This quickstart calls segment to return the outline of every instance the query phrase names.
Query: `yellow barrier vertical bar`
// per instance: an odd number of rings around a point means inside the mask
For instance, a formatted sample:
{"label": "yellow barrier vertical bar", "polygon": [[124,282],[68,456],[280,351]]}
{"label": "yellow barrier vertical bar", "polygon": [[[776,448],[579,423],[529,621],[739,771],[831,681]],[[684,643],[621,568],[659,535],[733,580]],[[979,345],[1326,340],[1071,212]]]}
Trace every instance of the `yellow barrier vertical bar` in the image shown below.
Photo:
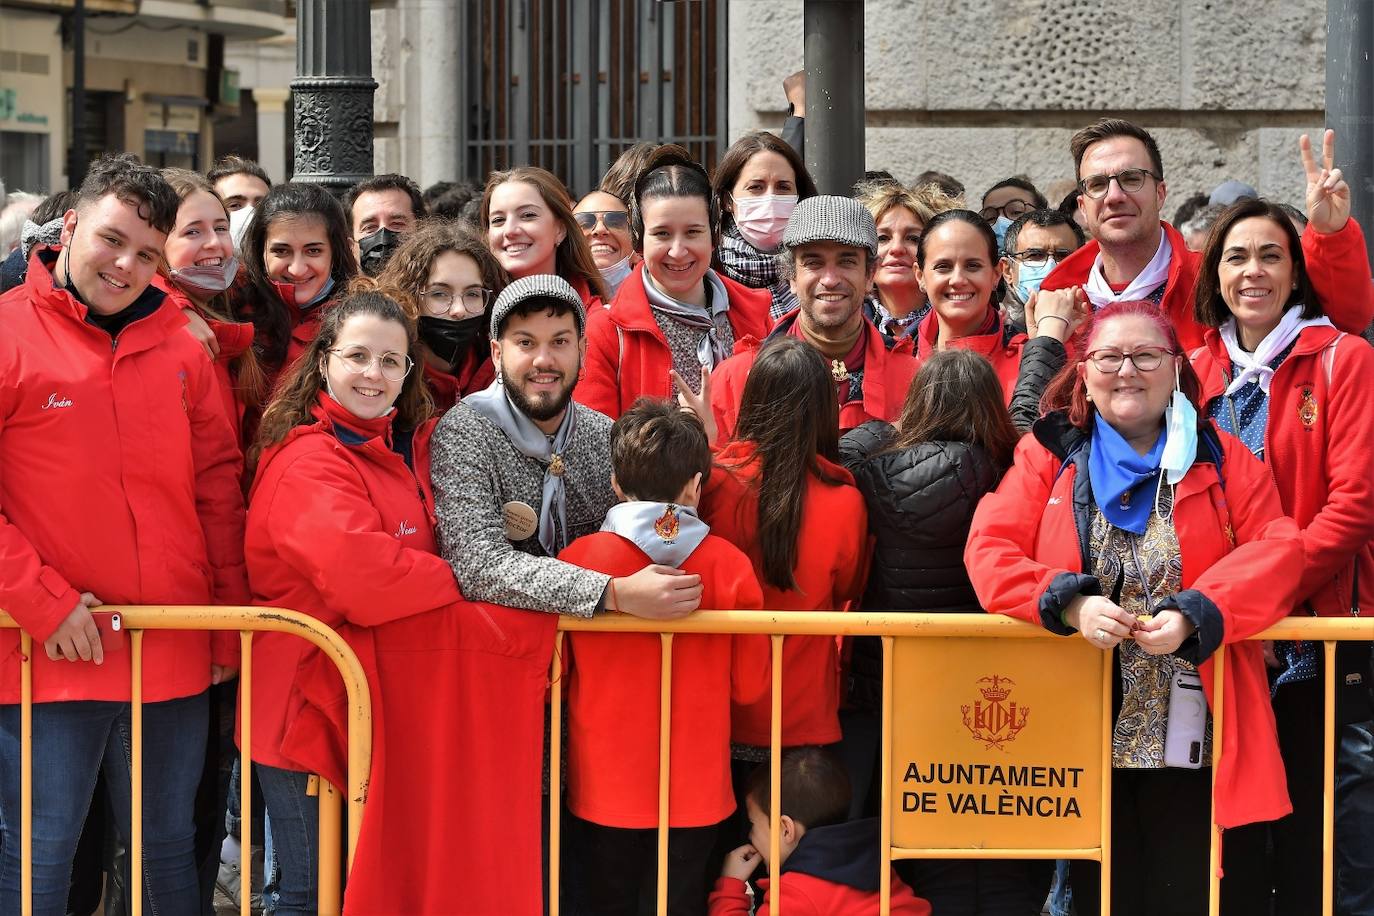
{"label": "yellow barrier vertical bar", "polygon": [[1100,911],[1101,916],[1110,916],[1110,893],[1112,876],[1111,829],[1113,743],[1114,722],[1112,704],[1116,667],[1111,655],[1104,653],[1102,657],[1102,714],[1101,725],[1102,747],[1101,774],[1100,851],[1099,855],[1100,871],[1099,885],[1101,890]]}
{"label": "yellow barrier vertical bar", "polygon": [[657,840],[657,913],[664,914],[668,912],[668,871],[670,795],[670,763],[671,737],[673,634],[661,633],[661,644],[659,742],[658,833]]}
{"label": "yellow barrier vertical bar", "polygon": [[1325,668],[1324,673],[1324,746],[1323,795],[1322,888],[1322,916],[1332,916],[1334,903],[1333,872],[1334,844],[1334,820],[1335,718],[1336,641],[1324,641]]}
{"label": "yellow barrier vertical bar", "polygon": [[252,630],[240,631],[241,643],[240,674],[240,813],[240,916],[252,916],[251,891],[252,881],[252,859],[251,855],[252,833],[252,778],[251,745],[252,710],[251,690],[252,682]]}
{"label": "yellow barrier vertical bar", "polygon": [[342,881],[340,870],[342,819],[342,798],[337,788],[321,777],[318,781],[318,814],[319,826],[317,907],[320,916],[338,916],[342,910],[341,901]]}
{"label": "yellow barrier vertical bar", "polygon": [[21,902],[22,916],[32,916],[32,653],[33,649],[31,636],[25,631],[21,631],[20,637],[21,665],[21,718],[20,727],[21,749],[21,850]]}
{"label": "yellow barrier vertical bar", "polygon": [[1221,829],[1217,827],[1215,819],[1215,797],[1216,777],[1222,754],[1224,739],[1224,711],[1225,689],[1224,675],[1229,649],[1223,645],[1214,655],[1214,684],[1212,710],[1213,751],[1212,756],[1212,798],[1209,887],[1209,916],[1220,916]]}
{"label": "yellow barrier vertical bar", "polygon": [[891,905],[891,836],[892,828],[891,795],[892,769],[891,764],[893,737],[892,733],[893,673],[894,637],[884,636],[882,640],[883,668],[881,720],[882,736],[881,740],[880,783],[881,810],[880,815],[880,912],[881,916],[889,916]]}
{"label": "yellow barrier vertical bar", "polygon": [[130,632],[132,677],[131,686],[131,826],[129,856],[131,876],[128,897],[132,916],[141,916],[144,892],[143,869],[143,847],[142,798],[143,788],[142,767],[143,763],[142,652],[143,630],[135,629]]}
{"label": "yellow barrier vertical bar", "polygon": [[780,913],[780,822],[782,805],[781,794],[782,718],[782,664],[784,635],[774,633],[771,637],[771,678],[770,749],[770,834],[768,859],[770,882],[771,913],[776,916]]}
{"label": "yellow barrier vertical bar", "polygon": [[549,864],[548,909],[549,916],[559,916],[560,904],[561,805],[561,749],[562,737],[561,728],[562,706],[562,653],[565,634],[561,630],[556,633],[553,659],[550,674],[550,732],[549,755]]}

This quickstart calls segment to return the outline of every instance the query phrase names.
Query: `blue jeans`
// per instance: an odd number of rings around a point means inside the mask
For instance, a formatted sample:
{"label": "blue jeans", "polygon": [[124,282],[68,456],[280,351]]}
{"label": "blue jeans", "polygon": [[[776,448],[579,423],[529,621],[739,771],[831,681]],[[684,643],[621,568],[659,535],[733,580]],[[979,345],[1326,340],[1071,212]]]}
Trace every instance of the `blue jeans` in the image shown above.
{"label": "blue jeans", "polygon": [[1343,726],[1338,732],[1335,778],[1337,803],[1335,811],[1335,913],[1339,916],[1374,916],[1374,722],[1364,721]]}
{"label": "blue jeans", "polygon": [[[130,704],[118,702],[76,701],[33,704],[33,911],[36,916],[65,916],[76,844],[89,807],[98,773],[103,769],[118,832],[126,844],[130,842],[131,729]],[[208,714],[206,692],[195,696],[143,705],[143,846],[144,912],[151,915],[196,913],[200,906],[194,855],[194,799],[204,761]],[[0,855],[0,913],[20,913],[20,803],[21,789],[20,706],[0,704],[0,820],[4,834]]]}
{"label": "blue jeans", "polygon": [[317,912],[319,825],[318,797],[306,795],[309,774],[254,763],[266,806],[267,820],[263,900],[266,913],[281,916],[313,916]]}
{"label": "blue jeans", "polygon": [[1072,890],[1069,880],[1069,860],[1057,860],[1054,881],[1051,886],[1049,906],[1051,916],[1073,916],[1073,899]]}

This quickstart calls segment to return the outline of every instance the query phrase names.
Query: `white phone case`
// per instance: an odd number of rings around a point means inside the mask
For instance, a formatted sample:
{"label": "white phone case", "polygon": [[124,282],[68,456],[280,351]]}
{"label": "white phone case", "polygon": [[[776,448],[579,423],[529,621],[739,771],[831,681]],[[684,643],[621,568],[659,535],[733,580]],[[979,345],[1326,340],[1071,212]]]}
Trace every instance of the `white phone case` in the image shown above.
{"label": "white phone case", "polygon": [[1202,758],[1208,715],[1208,708],[1200,677],[1195,670],[1175,670],[1171,683],[1166,731],[1164,762],[1167,767],[1199,769],[1211,762]]}

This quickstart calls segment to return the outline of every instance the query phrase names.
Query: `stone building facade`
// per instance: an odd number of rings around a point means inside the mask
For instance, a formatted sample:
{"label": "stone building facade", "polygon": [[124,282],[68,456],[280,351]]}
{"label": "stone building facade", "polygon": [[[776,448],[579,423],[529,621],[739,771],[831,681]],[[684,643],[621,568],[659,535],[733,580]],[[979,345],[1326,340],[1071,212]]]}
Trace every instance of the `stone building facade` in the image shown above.
{"label": "stone building facade", "polygon": [[[865,0],[866,156],[868,169],[886,168],[905,181],[929,168],[948,172],[963,181],[973,202],[998,179],[1025,173],[1052,199],[1067,192],[1074,175],[1067,141],[1074,130],[1102,115],[1123,115],[1150,129],[1160,143],[1169,193],[1166,216],[1190,194],[1207,191],[1230,177],[1251,183],[1264,195],[1301,206],[1304,184],[1297,137],[1322,129],[1324,104],[1326,5],[1318,0],[1134,0],[1105,4],[1092,0]],[[787,107],[781,81],[803,64],[802,0],[730,0],[729,134],[781,125]]]}

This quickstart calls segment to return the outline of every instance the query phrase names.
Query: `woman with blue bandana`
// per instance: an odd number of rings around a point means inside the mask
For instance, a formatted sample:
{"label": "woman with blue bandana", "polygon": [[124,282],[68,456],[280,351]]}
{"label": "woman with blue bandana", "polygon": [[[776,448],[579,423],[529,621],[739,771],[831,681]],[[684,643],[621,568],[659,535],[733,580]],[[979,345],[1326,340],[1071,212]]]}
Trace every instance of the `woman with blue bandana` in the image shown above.
{"label": "woman with blue bandana", "polygon": [[[1111,652],[1115,668],[1111,836],[1114,862],[1110,889],[1103,888],[1097,863],[1073,862],[1075,902],[1081,912],[1093,912],[1106,892],[1114,914],[1205,913],[1209,887],[1207,863],[1212,823],[1226,829],[1221,912],[1227,916],[1267,912],[1264,823],[1290,811],[1260,646],[1248,638],[1290,611],[1298,582],[1269,572],[1301,566],[1303,553],[1295,523],[1285,516],[1270,473],[1239,440],[1198,419],[1199,383],[1169,321],[1150,303],[1126,301],[1099,310],[1085,332],[1082,356],[1065,367],[1046,391],[1047,413],[1019,443],[1013,467],[976,512],[964,555],[971,581],[984,609],[1032,621],[1062,636],[1076,633],[1100,650]],[[1213,793],[1212,715],[1213,655],[1224,643],[1231,649],[1224,670],[1226,711]]]}

